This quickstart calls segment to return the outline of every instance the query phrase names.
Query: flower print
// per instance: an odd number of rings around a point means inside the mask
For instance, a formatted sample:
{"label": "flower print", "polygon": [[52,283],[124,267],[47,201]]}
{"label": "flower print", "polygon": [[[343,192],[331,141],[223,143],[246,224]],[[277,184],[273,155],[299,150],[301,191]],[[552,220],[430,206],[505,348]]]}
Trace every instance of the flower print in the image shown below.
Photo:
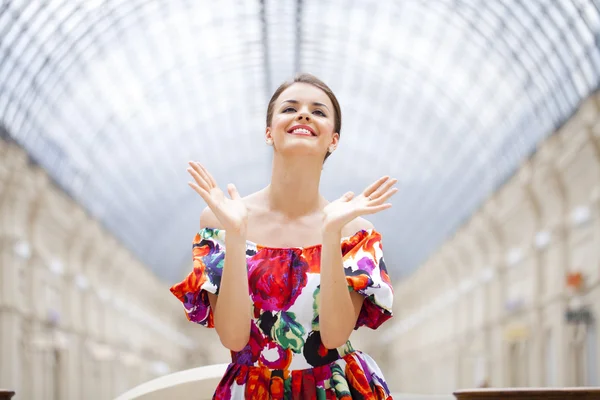
{"label": "flower print", "polygon": [[[307,277],[306,273],[308,265],[302,256],[291,249],[287,252],[278,251],[268,256],[252,258],[248,260],[249,276],[249,284],[252,289],[252,298],[255,306],[262,310],[277,311],[285,311],[292,306],[307,282]],[[272,249],[264,248],[261,253],[279,249]]]}
{"label": "flower print", "polygon": [[388,274],[386,265],[384,260],[382,256],[379,261],[379,265],[380,273],[383,283],[384,282],[390,286],[391,288],[391,281]]}
{"label": "flower print", "polygon": [[319,314],[320,284],[319,287],[318,285],[313,293],[313,311],[312,330],[315,331],[319,330]]}
{"label": "flower print", "polygon": [[[371,358],[353,349],[349,342],[337,349],[328,349],[322,344],[319,327],[320,275],[320,245],[303,248],[272,248],[250,245],[245,249],[248,271],[249,294],[252,300],[250,335],[247,345],[239,352],[231,352],[232,361],[212,398],[223,400],[250,398],[257,400],[299,398],[330,400],[372,399],[391,400],[389,390],[379,369]],[[358,232],[353,236],[342,241],[341,251],[348,288],[364,296],[364,302],[355,328],[364,325],[374,329],[390,317],[393,293],[384,261],[380,233],[371,230]],[[208,293],[218,294],[221,281],[225,255],[224,231],[205,228],[194,239],[193,253],[194,268],[184,281],[172,287],[172,291],[184,304],[187,317],[208,326],[214,326]]]}
{"label": "flower print", "polygon": [[300,353],[304,345],[304,341],[303,337],[305,333],[303,326],[295,320],[295,314],[291,312],[284,312],[279,313],[279,317],[275,322],[272,329],[272,333],[271,337],[280,345],[284,348],[289,349],[296,353]]}
{"label": "flower print", "polygon": [[321,250],[321,246],[311,246],[313,247],[306,248],[303,253],[303,256],[307,263],[309,267],[307,273],[320,273],[320,264]]}
{"label": "flower print", "polygon": [[214,327],[214,318],[210,306],[207,291],[213,293],[217,294],[219,289],[224,261],[225,254],[221,245],[217,242],[211,239],[213,235],[212,231],[209,232],[203,231],[202,234],[198,233],[194,237],[192,250],[193,254],[193,269],[183,281],[175,285],[170,288],[171,292],[183,303],[186,315],[189,320],[210,327]]}
{"label": "flower print", "polygon": [[[265,344],[263,351],[259,358],[259,363],[269,369],[274,370],[287,370],[291,363],[293,355],[292,354],[292,350],[284,348],[276,342],[270,341]],[[276,354],[276,358],[273,360],[266,358]]]}
{"label": "flower print", "polygon": [[[221,280],[225,256],[225,252],[221,250],[219,244],[211,240],[202,240],[199,242],[194,241],[193,248],[193,255],[194,267],[201,262],[205,267],[205,273],[212,284],[219,288]],[[199,234],[197,234],[195,239],[199,238]]]}
{"label": "flower print", "polygon": [[351,391],[341,366],[336,363],[331,366],[332,375],[330,381],[331,386],[333,387],[337,398],[340,399],[351,399],[352,397]]}
{"label": "flower print", "polygon": [[310,365],[315,366],[323,365],[335,361],[339,356],[336,349],[328,349],[322,344],[320,332],[318,331],[313,331],[308,334],[303,350],[303,354],[306,360]]}
{"label": "flower print", "polygon": [[359,252],[367,252],[373,259],[377,259],[376,254],[376,249],[381,249],[381,234],[373,232],[372,234],[365,230],[361,230],[351,237],[343,241],[342,246],[342,254],[344,258],[350,257],[354,259]]}
{"label": "flower print", "polygon": [[270,384],[270,400],[284,400],[285,391],[284,380],[280,372],[282,371],[276,371],[272,374]]}
{"label": "flower print", "polygon": [[258,360],[262,350],[269,341],[261,332],[254,322],[251,322],[251,330],[249,340],[247,345],[243,349],[238,352],[233,352],[232,355],[233,361],[236,363],[246,365],[251,365]]}
{"label": "flower print", "polygon": [[256,317],[259,326],[264,335],[268,336],[271,340],[275,340],[272,334],[272,330],[275,323],[279,318],[279,313],[270,311],[265,311],[261,313],[256,312],[259,309],[255,309],[255,319]]}
{"label": "flower print", "polygon": [[353,396],[359,398],[366,398],[372,394],[371,387],[367,378],[360,364],[356,361],[355,357],[348,357],[344,360],[346,360],[345,372],[346,378],[353,392],[361,394],[359,396]]}
{"label": "flower print", "polygon": [[249,374],[245,387],[245,396],[244,398],[248,399],[265,400],[269,400],[270,372],[268,368],[253,368]]}
{"label": "flower print", "polygon": [[348,286],[352,288],[356,291],[363,290],[370,286],[373,282],[370,274],[363,270],[353,270],[352,267],[348,267],[344,269]]}

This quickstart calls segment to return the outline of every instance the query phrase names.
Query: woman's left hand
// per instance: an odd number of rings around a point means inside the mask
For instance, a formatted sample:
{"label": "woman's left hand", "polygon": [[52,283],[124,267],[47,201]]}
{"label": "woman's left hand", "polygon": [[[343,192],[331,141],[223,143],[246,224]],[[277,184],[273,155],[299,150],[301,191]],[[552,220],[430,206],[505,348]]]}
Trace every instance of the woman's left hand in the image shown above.
{"label": "woman's left hand", "polygon": [[382,211],[391,207],[391,203],[384,203],[399,190],[392,187],[398,180],[385,176],[376,181],[365,189],[360,195],[354,196],[354,192],[348,192],[338,199],[330,203],[324,208],[323,231],[332,232],[339,232],[348,223],[361,215],[372,214]]}

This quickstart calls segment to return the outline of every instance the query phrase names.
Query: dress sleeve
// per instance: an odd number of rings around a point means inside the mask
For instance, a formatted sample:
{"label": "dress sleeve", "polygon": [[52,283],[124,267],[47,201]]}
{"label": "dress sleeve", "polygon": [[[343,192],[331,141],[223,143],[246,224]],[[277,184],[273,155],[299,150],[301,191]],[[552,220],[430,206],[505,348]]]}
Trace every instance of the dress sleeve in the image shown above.
{"label": "dress sleeve", "polygon": [[393,291],[384,261],[380,234],[373,229],[360,231],[342,242],[342,253],[344,270],[349,289],[361,294],[365,299],[356,324],[355,330],[364,325],[372,329],[376,329],[384,322],[392,317]]}
{"label": "dress sleeve", "polygon": [[207,293],[218,294],[221,280],[225,255],[224,236],[224,231],[216,229],[204,228],[195,235],[192,248],[193,254],[193,269],[183,281],[172,286],[170,290],[183,304],[186,315],[189,321],[195,322],[210,328],[214,327],[213,314]]}

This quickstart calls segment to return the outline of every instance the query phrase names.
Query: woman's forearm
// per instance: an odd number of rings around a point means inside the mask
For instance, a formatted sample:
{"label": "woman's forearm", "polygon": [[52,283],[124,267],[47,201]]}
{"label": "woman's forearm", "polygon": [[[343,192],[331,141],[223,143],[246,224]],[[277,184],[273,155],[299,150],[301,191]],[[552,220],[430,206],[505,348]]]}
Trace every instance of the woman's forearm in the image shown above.
{"label": "woman's forearm", "polygon": [[246,237],[231,235],[226,235],[225,240],[226,253],[220,287],[214,312],[214,321],[217,332],[223,345],[234,351],[238,351],[245,347],[249,340],[251,317],[251,304],[249,293],[246,258]]}
{"label": "woman's forearm", "polygon": [[340,245],[341,241],[341,232],[336,231],[332,232],[324,231],[321,258],[320,271],[321,275],[319,309],[319,322],[321,337],[324,346],[330,349],[339,347],[347,341],[356,323],[356,314],[353,302],[348,287],[344,272]]}

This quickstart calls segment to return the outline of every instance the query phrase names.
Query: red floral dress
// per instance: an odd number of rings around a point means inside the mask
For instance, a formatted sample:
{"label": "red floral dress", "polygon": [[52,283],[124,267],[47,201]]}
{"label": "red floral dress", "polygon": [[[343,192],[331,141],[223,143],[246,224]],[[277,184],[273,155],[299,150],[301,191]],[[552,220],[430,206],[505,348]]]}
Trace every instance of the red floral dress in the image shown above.
{"label": "red floral dress", "polygon": [[[368,355],[353,349],[349,341],[338,349],[325,349],[320,339],[318,307],[320,284],[320,263],[321,245],[299,248],[271,248],[248,242],[246,253],[249,283],[249,294],[253,303],[253,315],[249,343],[240,352],[232,352],[232,360],[212,399],[391,399],[388,387],[378,366]],[[365,297],[355,329],[363,325],[375,329],[392,316],[391,310],[393,293],[383,258],[380,234],[374,230],[363,230],[341,241],[341,250],[348,287]],[[193,271],[181,282],[172,287],[171,292],[183,303],[188,320],[209,327],[215,327],[207,293],[218,295],[225,257],[225,230],[205,228],[196,235],[193,242]]]}

